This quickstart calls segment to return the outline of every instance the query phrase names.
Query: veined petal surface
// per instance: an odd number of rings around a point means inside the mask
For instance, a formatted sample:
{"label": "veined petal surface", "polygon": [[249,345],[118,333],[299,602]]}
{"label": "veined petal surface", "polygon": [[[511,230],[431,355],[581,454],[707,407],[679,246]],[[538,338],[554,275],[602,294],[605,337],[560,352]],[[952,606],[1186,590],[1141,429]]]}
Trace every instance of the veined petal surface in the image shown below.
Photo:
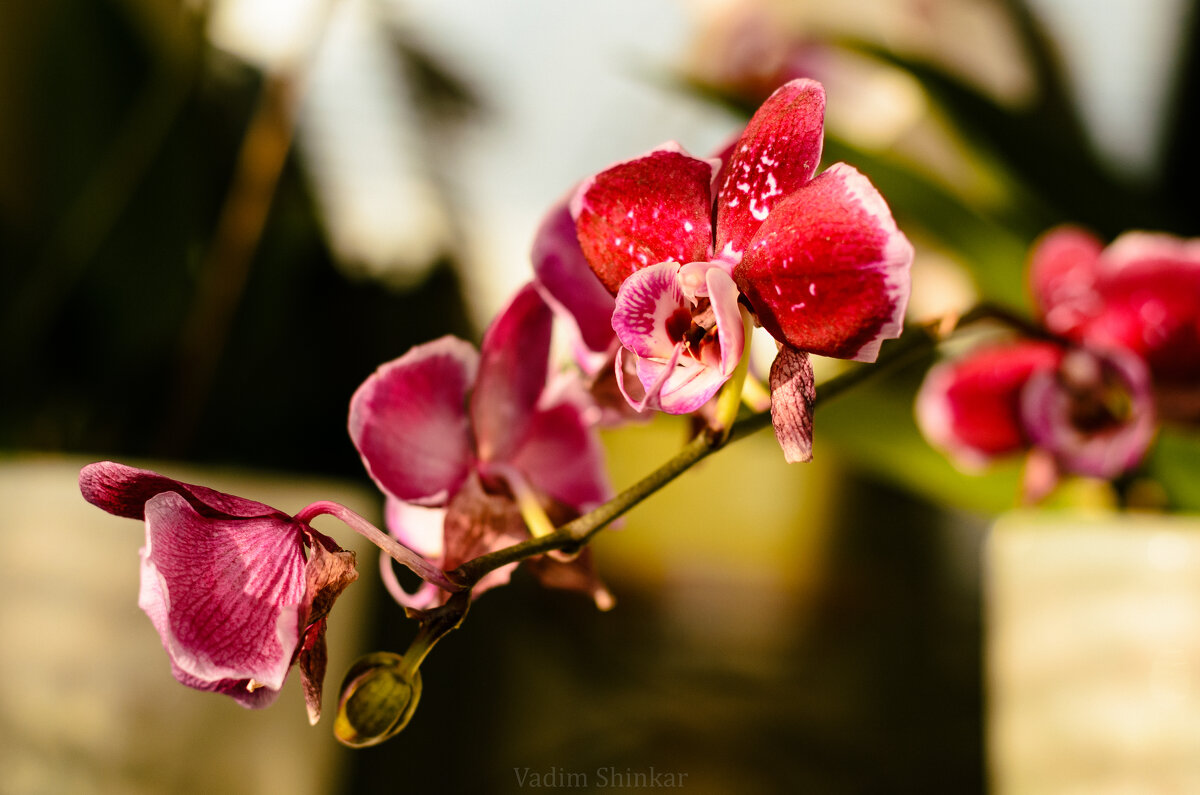
{"label": "veined petal surface", "polygon": [[349,432],[369,474],[385,493],[402,500],[441,505],[465,480],[472,460],[472,443],[467,410],[467,396],[476,376],[479,355],[470,344],[450,336],[415,347],[394,361],[384,364],[360,386],[350,401]]}
{"label": "veined petal surface", "polygon": [[182,495],[168,490],[146,502],[146,544],[142,551],[142,578],[139,606],[148,614],[175,666],[195,679],[211,683],[227,680],[243,680],[276,690],[282,686],[298,644],[305,605],[305,559],[301,545],[304,532],[300,524],[279,518],[217,519],[201,516]]}
{"label": "veined petal surface", "polygon": [[282,516],[279,511],[259,502],[227,494],[202,486],[188,484],[150,471],[108,461],[86,465],[81,471],[79,481],[81,492],[87,501],[110,513],[127,518],[143,519],[145,502],[158,494],[169,491],[180,494],[201,516],[235,518]]}

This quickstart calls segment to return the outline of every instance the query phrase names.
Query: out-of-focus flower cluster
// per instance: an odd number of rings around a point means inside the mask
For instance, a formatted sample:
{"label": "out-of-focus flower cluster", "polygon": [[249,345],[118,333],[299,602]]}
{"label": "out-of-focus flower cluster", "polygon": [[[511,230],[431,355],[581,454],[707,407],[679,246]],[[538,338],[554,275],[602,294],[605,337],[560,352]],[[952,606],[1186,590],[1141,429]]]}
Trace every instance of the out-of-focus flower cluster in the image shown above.
{"label": "out-of-focus flower cluster", "polygon": [[1045,234],[1030,256],[1029,279],[1042,332],[1039,339],[1025,337],[984,345],[930,370],[917,401],[917,418],[927,438],[963,466],[974,470],[997,458],[1027,451],[1025,497],[1034,501],[1048,494],[1065,473],[1113,480],[1137,467],[1152,442],[1158,420],[1195,423],[1200,417],[1200,243],[1162,234],[1127,232],[1106,248],[1093,234],[1065,226]]}

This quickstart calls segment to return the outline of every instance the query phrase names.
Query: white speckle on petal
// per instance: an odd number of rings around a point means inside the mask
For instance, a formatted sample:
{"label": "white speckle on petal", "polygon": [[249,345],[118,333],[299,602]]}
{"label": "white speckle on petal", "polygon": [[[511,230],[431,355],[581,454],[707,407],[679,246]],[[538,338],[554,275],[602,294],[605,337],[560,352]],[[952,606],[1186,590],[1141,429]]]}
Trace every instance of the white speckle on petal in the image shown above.
{"label": "white speckle on petal", "polygon": [[791,309],[794,311],[798,311],[803,309],[807,306],[805,302],[801,302],[794,304],[792,304]]}
{"label": "white speckle on petal", "polygon": [[686,232],[691,232],[694,228],[693,224],[689,221],[685,221],[683,226]]}
{"label": "white speckle on petal", "polygon": [[749,192],[750,188],[750,184],[745,182],[737,184],[737,189],[743,192]]}
{"label": "white speckle on petal", "polygon": [[780,286],[781,285],[775,284],[774,287],[776,294],[780,296],[782,295],[782,290]]}
{"label": "white speckle on petal", "polygon": [[810,282],[808,291],[811,297],[816,295],[816,286],[814,282]]}

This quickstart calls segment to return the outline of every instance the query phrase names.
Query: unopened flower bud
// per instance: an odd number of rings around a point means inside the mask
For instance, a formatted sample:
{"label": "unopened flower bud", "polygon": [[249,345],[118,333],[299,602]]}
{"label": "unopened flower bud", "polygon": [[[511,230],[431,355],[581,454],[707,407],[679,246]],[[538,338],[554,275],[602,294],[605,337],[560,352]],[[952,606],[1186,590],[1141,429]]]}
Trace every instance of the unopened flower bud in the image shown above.
{"label": "unopened flower bud", "polygon": [[334,730],[335,737],[345,745],[358,748],[376,745],[394,736],[406,726],[416,709],[422,688],[420,671],[407,672],[401,655],[385,652],[377,652],[362,657],[353,664],[343,680]]}

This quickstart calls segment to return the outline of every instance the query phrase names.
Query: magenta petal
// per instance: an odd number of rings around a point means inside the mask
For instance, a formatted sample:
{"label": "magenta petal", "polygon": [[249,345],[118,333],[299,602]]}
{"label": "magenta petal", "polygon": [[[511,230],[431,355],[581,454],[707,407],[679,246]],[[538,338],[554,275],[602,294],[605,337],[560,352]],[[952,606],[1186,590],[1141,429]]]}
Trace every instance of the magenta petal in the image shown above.
{"label": "magenta petal", "polygon": [[[1063,471],[1092,477],[1113,478],[1133,468],[1142,459],[1154,435],[1155,416],[1148,372],[1139,358],[1121,350],[1098,353],[1085,350],[1073,350],[1064,356],[1057,371],[1042,370],[1031,374],[1021,396],[1022,419],[1033,443],[1051,453]],[[1097,422],[1089,411],[1093,400],[1103,401],[1105,392],[1114,388],[1120,391],[1126,416]]]}
{"label": "magenta petal", "polygon": [[470,401],[470,411],[478,458],[483,461],[506,460],[523,438],[547,381],[553,317],[552,312],[532,285],[525,285],[492,323],[483,337],[478,374]]}
{"label": "magenta petal", "polygon": [[785,345],[781,347],[771,367],[770,376],[772,422],[776,436],[788,462],[807,462],[812,460],[813,414],[816,394],[814,373],[808,354],[793,349]]}
{"label": "magenta petal", "polygon": [[382,366],[361,385],[351,400],[349,432],[369,474],[384,492],[401,500],[443,503],[464,481],[473,456],[466,404],[467,394],[475,378],[479,354],[467,343],[449,336],[415,347],[399,358]]}
{"label": "magenta petal", "polygon": [[664,262],[642,269],[625,280],[617,294],[612,325],[622,345],[641,357],[669,358],[691,324],[691,309],[683,294],[677,277],[680,270],[679,262]]}
{"label": "magenta petal", "polygon": [[615,295],[624,279],[639,269],[669,260],[681,263],[708,259],[711,246],[712,181],[714,168],[712,162],[692,157],[675,145],[668,145],[639,158],[621,163],[594,176],[580,186],[571,203],[582,250],[592,269],[610,293]]}
{"label": "magenta petal", "polygon": [[261,503],[172,479],[151,471],[135,468],[109,461],[88,464],[81,470],[79,481],[81,492],[87,501],[110,513],[127,518],[143,519],[145,502],[158,494],[169,491],[183,496],[193,508],[203,516],[215,518],[238,518],[282,516],[281,512]]}
{"label": "magenta petal", "polygon": [[577,328],[582,343],[593,353],[607,352],[614,338],[611,320],[614,305],[613,297],[592,271],[583,253],[567,201],[556,205],[545,218],[537,233],[532,252],[532,260],[537,285],[546,300],[556,312],[569,318]]}
{"label": "magenta petal", "polygon": [[229,696],[242,706],[251,709],[260,709],[270,706],[278,697],[280,689],[257,685],[252,691],[249,689],[250,679],[226,679],[211,681],[203,680],[193,676],[172,662],[171,667],[172,674],[179,683],[199,691],[215,693]]}
{"label": "magenta petal", "polygon": [[837,358],[874,361],[882,340],[900,335],[910,287],[910,270],[914,249],[897,227],[885,202],[867,179],[846,164],[836,164],[775,208],[734,270],[734,278],[765,328],[778,340],[804,351]]}
{"label": "magenta petal", "polygon": [[299,641],[305,605],[305,559],[302,548],[303,526],[280,518],[216,519],[200,516],[182,495],[166,491],[146,501],[146,545],[142,551],[142,579],[139,603],[158,631],[173,664],[190,679],[213,685],[227,680],[244,681],[247,693],[260,686],[278,690],[283,684]]}
{"label": "magenta petal", "polygon": [[733,149],[717,197],[716,253],[724,258],[727,249],[733,254],[744,252],[755,233],[776,206],[792,193],[810,182],[816,172],[822,151],[825,92],[820,83],[807,79],[798,79],[781,86],[763,104],[751,119],[745,131]]}
{"label": "magenta petal", "polygon": [[536,413],[525,442],[511,460],[512,466],[523,474],[538,492],[547,495],[582,514],[607,500],[612,494],[605,469],[603,452],[598,439],[585,422],[576,406],[564,403]]}
{"label": "magenta petal", "polygon": [[1053,372],[1062,354],[1061,348],[1051,343],[1024,341],[994,345],[973,351],[960,359],[935,365],[929,372],[917,395],[916,414],[920,430],[932,444],[948,453],[959,465],[977,469],[995,458],[1018,452],[1029,445],[1021,413],[1021,393],[1033,372]]}

